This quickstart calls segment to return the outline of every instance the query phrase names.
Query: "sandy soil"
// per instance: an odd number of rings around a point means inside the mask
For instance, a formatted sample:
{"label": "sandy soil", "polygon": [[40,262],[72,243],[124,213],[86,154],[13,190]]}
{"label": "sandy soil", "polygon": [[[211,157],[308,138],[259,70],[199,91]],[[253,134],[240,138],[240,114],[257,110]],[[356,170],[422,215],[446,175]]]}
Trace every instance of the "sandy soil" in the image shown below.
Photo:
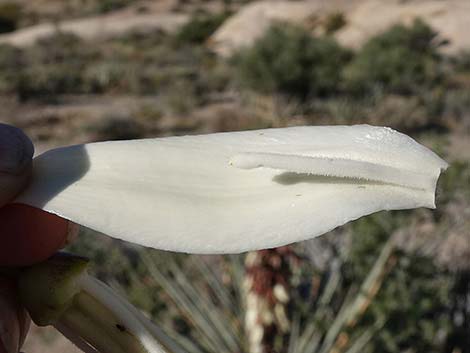
{"label": "sandy soil", "polygon": [[103,15],[96,16],[54,23],[50,22],[24,28],[8,34],[0,35],[0,43],[5,43],[21,47],[31,45],[40,38],[49,36],[57,31],[60,31],[72,33],[84,39],[93,39],[106,38],[119,35],[134,30],[151,30],[160,29],[171,32],[175,30],[188,20],[188,15],[183,13],[177,13],[172,11],[173,0],[160,0],[146,7],[144,11],[139,11],[134,8],[129,8]]}
{"label": "sandy soil", "polygon": [[62,336],[53,328],[41,328],[33,326],[22,349],[22,353],[81,353],[81,351],[72,344],[66,339]]}

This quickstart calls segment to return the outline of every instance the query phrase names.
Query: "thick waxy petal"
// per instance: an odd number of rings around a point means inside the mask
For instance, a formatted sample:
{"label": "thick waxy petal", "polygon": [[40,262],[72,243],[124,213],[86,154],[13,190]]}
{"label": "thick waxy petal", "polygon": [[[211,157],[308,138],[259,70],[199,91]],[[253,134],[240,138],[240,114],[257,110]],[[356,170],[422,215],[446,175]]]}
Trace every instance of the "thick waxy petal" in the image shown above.
{"label": "thick waxy petal", "polygon": [[16,200],[48,211],[112,236],[154,248],[195,253],[232,253],[277,246],[314,237],[354,219],[382,210],[434,207],[435,186],[440,173],[448,165],[431,151],[407,136],[387,128],[360,125],[347,126],[300,127],[128,141],[107,142],[61,148],[47,152],[34,160],[32,185]]}

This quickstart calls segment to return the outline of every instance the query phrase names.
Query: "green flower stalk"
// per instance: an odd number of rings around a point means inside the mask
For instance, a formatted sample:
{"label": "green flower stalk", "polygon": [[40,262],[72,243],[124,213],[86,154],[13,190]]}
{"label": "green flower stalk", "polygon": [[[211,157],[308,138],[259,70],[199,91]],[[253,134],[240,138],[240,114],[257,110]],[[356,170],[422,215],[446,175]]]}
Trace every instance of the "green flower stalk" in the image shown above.
{"label": "green flower stalk", "polygon": [[19,276],[18,283],[20,299],[29,312],[33,321],[40,326],[52,325],[84,352],[103,353],[181,353],[182,351],[174,342],[139,311],[118,295],[110,288],[87,273],[88,260],[84,258],[65,254],[58,254],[47,261],[31,267],[22,271]]}

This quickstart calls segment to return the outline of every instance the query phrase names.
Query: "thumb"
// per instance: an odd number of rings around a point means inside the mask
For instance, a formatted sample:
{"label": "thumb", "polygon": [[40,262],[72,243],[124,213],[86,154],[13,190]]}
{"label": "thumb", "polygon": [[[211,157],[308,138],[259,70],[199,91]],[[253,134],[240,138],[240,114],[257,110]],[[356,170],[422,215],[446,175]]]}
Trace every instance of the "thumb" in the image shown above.
{"label": "thumb", "polygon": [[12,126],[0,123],[0,207],[12,199],[24,188],[28,181],[31,173],[32,159],[34,152],[34,148],[32,143],[28,137],[19,129]]}
{"label": "thumb", "polygon": [[0,124],[0,266],[27,266],[45,260],[60,248],[77,233],[78,227],[71,224],[66,220],[57,216],[26,205],[10,203],[6,204],[14,199],[28,183],[32,172],[32,160],[34,149],[30,140],[20,129],[4,124]]}

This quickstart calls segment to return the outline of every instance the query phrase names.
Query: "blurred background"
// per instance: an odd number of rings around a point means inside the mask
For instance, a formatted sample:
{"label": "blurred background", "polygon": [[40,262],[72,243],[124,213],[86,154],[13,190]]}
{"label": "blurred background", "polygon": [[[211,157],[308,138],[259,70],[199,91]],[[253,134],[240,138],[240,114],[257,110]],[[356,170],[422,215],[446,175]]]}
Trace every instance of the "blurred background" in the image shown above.
{"label": "blurred background", "polygon": [[[38,152],[57,146],[103,140],[164,136],[299,125],[348,124],[365,123],[388,126],[407,133],[452,163],[439,181],[436,210],[420,209],[412,211],[379,213],[339,228],[328,235],[297,245],[233,256],[192,256],[154,251],[120,242],[85,229],[69,250],[92,258],[92,272],[122,293],[157,322],[189,353],[288,353],[429,352],[470,353],[470,0],[313,0],[307,1],[171,0],[1,0],[0,7],[0,81],[1,121],[21,127],[34,141]],[[77,352],[73,347],[51,330],[34,328],[23,350],[27,353]]]}

